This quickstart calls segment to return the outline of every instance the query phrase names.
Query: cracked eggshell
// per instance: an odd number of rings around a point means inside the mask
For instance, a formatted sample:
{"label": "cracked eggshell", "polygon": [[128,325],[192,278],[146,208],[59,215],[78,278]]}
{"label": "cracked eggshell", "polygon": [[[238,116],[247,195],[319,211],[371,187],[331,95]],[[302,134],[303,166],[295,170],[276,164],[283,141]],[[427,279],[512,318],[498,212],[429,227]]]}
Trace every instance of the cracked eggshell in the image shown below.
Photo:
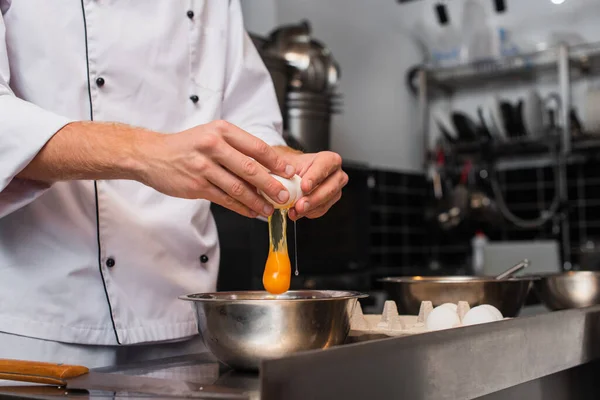
{"label": "cracked eggshell", "polygon": [[285,188],[289,192],[290,196],[288,200],[285,204],[279,204],[273,200],[263,192],[259,190],[259,193],[277,209],[288,209],[294,206],[297,201],[304,195],[301,189],[301,177],[295,174],[291,179],[287,179],[274,174],[269,174],[274,178],[280,182]]}

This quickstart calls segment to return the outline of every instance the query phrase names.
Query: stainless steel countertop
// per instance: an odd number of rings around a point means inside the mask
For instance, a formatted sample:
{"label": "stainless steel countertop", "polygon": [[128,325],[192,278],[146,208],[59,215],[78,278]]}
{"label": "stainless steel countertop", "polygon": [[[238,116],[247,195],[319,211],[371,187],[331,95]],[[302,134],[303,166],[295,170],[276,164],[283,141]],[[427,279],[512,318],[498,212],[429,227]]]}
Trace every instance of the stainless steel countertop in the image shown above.
{"label": "stainless steel countertop", "polygon": [[342,346],[325,351],[307,352],[282,359],[265,361],[262,370],[262,400],[283,399],[292,400],[309,398],[315,400],[338,398],[347,400],[360,399],[471,399],[486,395],[552,374],[569,369],[600,358],[600,306],[549,313],[539,310],[540,314],[474,326],[464,327],[404,337],[386,339]]}
{"label": "stainless steel countertop", "polygon": [[[108,372],[186,380],[202,384],[212,384],[245,390],[252,399],[274,400],[323,399],[469,399],[487,395],[569,369],[600,358],[600,306],[590,308],[549,313],[540,308],[525,310],[522,317],[493,323],[403,337],[378,340],[345,345],[323,351],[307,352],[284,358],[264,362],[261,375],[230,371],[207,354],[184,356],[100,370]],[[53,395],[65,395],[56,391],[52,393],[40,394],[21,392],[19,398],[49,399]],[[112,393],[70,393],[68,397],[99,398],[114,397]]]}

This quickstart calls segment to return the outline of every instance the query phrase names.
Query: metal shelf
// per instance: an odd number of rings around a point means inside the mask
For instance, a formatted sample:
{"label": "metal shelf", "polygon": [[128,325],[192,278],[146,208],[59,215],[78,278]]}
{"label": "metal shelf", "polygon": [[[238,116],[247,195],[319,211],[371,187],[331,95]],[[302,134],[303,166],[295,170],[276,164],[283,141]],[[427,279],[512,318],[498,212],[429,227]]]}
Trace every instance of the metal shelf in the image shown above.
{"label": "metal shelf", "polygon": [[432,87],[452,91],[463,88],[487,85],[495,81],[529,81],[534,80],[541,76],[551,73],[556,74],[556,50],[552,50],[507,58],[499,60],[488,61],[443,68],[425,68],[428,80]]}
{"label": "metal shelf", "polygon": [[[557,161],[557,155],[560,148],[560,137],[554,136],[541,140],[515,139],[504,142],[483,141],[448,145],[447,150],[454,155],[454,161],[458,163],[455,170],[460,170],[460,165],[467,159],[486,162],[495,160],[497,170],[506,170],[524,168],[544,167],[554,165]],[[591,157],[598,158],[600,154],[600,137],[582,136],[571,141],[572,151],[565,157],[568,164],[580,162]]]}
{"label": "metal shelf", "polygon": [[[449,91],[485,85],[495,82],[509,81],[513,82],[532,81],[544,76],[557,76],[558,70],[557,63],[559,51],[559,47],[554,47],[546,50],[499,59],[440,68],[430,67],[424,67],[428,82],[432,87]],[[573,78],[579,78],[588,74],[600,72],[600,43],[593,43],[570,47],[569,60]]]}
{"label": "metal shelf", "polygon": [[[501,163],[517,169],[520,162],[553,164],[558,166],[558,190],[560,201],[565,204],[568,200],[566,168],[567,163],[594,156],[600,148],[600,141],[596,138],[578,138],[574,140],[571,135],[571,88],[573,79],[585,78],[600,71],[600,42],[577,46],[569,46],[565,44],[543,51],[490,61],[475,63],[446,68],[432,68],[426,67],[411,70],[409,77],[418,76],[417,86],[424,151],[424,171],[427,171],[434,159],[430,154],[429,127],[430,120],[429,109],[430,98],[441,91],[445,94],[452,95],[454,91],[473,87],[490,88],[493,83],[507,84],[536,81],[543,76],[548,76],[557,82],[562,105],[559,119],[563,122],[555,142],[547,143],[523,140],[511,141],[504,143],[481,142],[449,147],[458,157],[479,157],[482,161],[497,160],[496,167]],[[564,214],[569,211],[563,211],[561,222],[561,235],[563,263],[565,269],[570,269],[570,255],[569,222]]]}

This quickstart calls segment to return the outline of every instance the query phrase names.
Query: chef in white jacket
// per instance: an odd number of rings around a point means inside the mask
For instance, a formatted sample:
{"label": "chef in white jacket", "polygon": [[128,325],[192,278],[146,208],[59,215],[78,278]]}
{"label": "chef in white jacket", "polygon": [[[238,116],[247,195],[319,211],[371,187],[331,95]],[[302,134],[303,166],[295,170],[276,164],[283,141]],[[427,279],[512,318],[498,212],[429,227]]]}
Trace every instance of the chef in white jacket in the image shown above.
{"label": "chef in white jacket", "polygon": [[0,357],[100,366],[202,350],[192,305],[177,299],[182,294],[215,290],[219,259],[217,232],[209,207],[211,201],[249,217],[270,215],[274,208],[256,193],[259,188],[276,201],[285,202],[290,194],[265,170],[287,177],[300,174],[305,195],[290,213],[292,219],[321,217],[339,198],[347,179],[336,153],[300,154],[287,149],[281,135],[281,118],[270,76],[243,27],[239,0],[146,0],[141,2],[103,0],[0,0],[0,261]]}

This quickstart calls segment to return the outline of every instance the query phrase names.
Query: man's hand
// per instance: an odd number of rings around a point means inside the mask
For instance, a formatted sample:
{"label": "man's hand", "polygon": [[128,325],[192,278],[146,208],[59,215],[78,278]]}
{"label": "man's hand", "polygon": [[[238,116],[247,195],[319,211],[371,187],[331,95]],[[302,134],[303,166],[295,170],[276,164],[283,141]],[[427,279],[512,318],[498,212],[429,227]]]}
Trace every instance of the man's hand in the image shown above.
{"label": "man's hand", "polygon": [[296,220],[302,217],[307,217],[313,219],[323,216],[341,197],[342,193],[342,189],[348,182],[348,176],[342,169],[342,158],[336,153],[328,151],[310,154],[303,154],[295,153],[288,149],[284,148],[278,147],[277,152],[283,155],[289,154],[288,159],[295,163],[296,167],[296,173],[302,178],[301,189],[306,195],[299,199],[294,208],[289,211],[289,215],[292,220]]}
{"label": "man's hand", "polygon": [[143,145],[140,181],[167,195],[189,199],[199,198],[206,199],[246,216],[253,217],[259,215],[270,216],[274,207],[256,192],[260,189],[276,202],[284,203],[289,199],[289,194],[281,183],[269,175],[268,171],[287,178],[292,177],[297,170],[286,159],[289,155],[278,153],[263,141],[235,126],[224,121],[215,121],[177,134],[167,135],[158,135],[155,140]]}
{"label": "man's hand", "polygon": [[295,172],[295,163],[288,159],[288,154],[280,154],[264,142],[241,129],[224,121],[216,121],[174,134],[162,134],[122,124],[81,121],[68,124],[56,133],[25,168],[18,174],[17,178],[51,184],[58,181],[124,179],[137,180],[165,194],[176,197],[195,199],[207,199],[246,216],[255,217],[259,214],[267,216],[273,212],[273,206],[257,193],[256,188],[260,189],[276,202],[285,203],[289,198],[289,194],[281,183],[268,174],[267,169],[289,179]]}

